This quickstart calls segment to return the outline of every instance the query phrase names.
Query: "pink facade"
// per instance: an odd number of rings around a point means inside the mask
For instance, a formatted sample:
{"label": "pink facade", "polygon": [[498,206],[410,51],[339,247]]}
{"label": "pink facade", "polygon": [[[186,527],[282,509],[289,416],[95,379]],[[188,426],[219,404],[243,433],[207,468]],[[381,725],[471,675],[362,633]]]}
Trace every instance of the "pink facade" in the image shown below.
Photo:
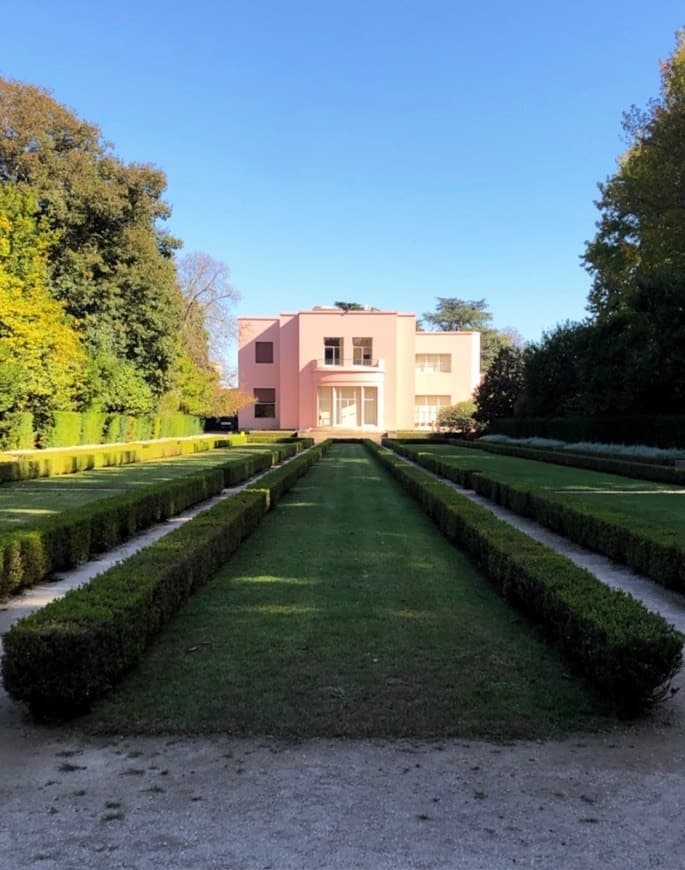
{"label": "pink facade", "polygon": [[326,428],[380,431],[432,427],[440,407],[469,399],[480,378],[480,334],[476,332],[417,333],[415,315],[392,312],[368,311],[345,311],[329,308],[316,308],[310,311],[282,314],[278,317],[239,318],[239,387],[256,401],[239,412],[240,428],[304,430]]}

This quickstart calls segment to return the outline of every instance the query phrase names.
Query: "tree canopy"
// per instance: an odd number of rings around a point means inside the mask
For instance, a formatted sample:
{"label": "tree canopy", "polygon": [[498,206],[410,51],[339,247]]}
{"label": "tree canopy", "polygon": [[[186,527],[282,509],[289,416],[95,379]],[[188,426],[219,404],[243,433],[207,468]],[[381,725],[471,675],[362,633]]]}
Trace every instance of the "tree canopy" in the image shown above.
{"label": "tree canopy", "polygon": [[481,335],[481,371],[486,372],[500,348],[511,343],[510,332],[512,336],[515,331],[507,330],[501,332],[491,326],[492,317],[485,299],[475,300],[465,300],[454,297],[437,297],[436,311],[422,314],[421,326],[426,324],[438,331],[478,331]]}
{"label": "tree canopy", "polygon": [[77,322],[66,311],[63,303],[53,298],[47,288],[47,254],[51,237],[34,217],[36,205],[30,194],[0,186],[0,371],[0,412],[26,411],[38,407],[45,416],[54,410],[68,410],[75,406],[84,376],[86,359]]}
{"label": "tree canopy", "polygon": [[499,349],[479,386],[475,389],[474,396],[477,410],[474,416],[478,420],[485,423],[497,418],[510,417],[515,414],[516,404],[524,385],[524,353],[522,349],[512,346],[504,346]]}
{"label": "tree canopy", "polygon": [[238,297],[228,281],[228,268],[205,254],[190,254],[176,262],[175,253],[181,244],[165,228],[171,209],[165,201],[166,176],[149,163],[126,163],[118,157],[97,128],[55,100],[46,89],[0,78],[0,368],[0,412],[21,407],[44,416],[53,410],[68,409],[147,414],[160,408],[210,414],[236,400],[226,394],[215,365],[230,335],[230,306]]}

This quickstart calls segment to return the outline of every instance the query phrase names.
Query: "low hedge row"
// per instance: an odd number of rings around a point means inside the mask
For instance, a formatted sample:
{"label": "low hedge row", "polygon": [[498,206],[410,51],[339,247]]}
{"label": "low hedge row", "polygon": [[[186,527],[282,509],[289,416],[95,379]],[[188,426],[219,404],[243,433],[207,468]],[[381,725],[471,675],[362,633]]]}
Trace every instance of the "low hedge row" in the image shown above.
{"label": "low hedge row", "polygon": [[639,479],[685,486],[685,468],[675,468],[674,460],[650,463],[623,458],[618,458],[567,450],[557,451],[547,448],[521,446],[478,441],[459,440],[456,444],[460,447],[480,449],[493,453],[561,465],[569,467],[575,467]]}
{"label": "low hedge row", "polygon": [[64,716],[77,714],[106,692],[139,661],[146,647],[185,599],[225,563],[243,540],[257,526],[267,509],[325,452],[325,444],[296,457],[291,463],[268,473],[242,493],[231,496],[125,561],[93,579],[88,585],[72,591],[14,625],[5,636],[2,675],[6,691],[17,700],[27,702],[35,714],[55,713]]}
{"label": "low hedge row", "polygon": [[94,449],[78,449],[51,450],[48,454],[37,450],[7,461],[0,461],[0,483],[70,474],[95,468],[117,466],[207,451],[246,443],[246,436],[242,435],[226,436],[206,436],[188,439],[172,439],[107,446]]}
{"label": "low hedge row", "polygon": [[276,430],[270,431],[265,430],[261,431],[250,431],[247,433],[248,443],[269,443],[280,442],[290,440],[297,438],[297,432],[290,430]]}
{"label": "low hedge row", "polygon": [[648,525],[644,519],[634,520],[598,504],[591,507],[572,503],[562,494],[545,489],[512,482],[504,477],[470,468],[448,456],[421,452],[419,448],[388,441],[392,449],[439,475],[471,489],[520,515],[532,518],[543,525],[577,543],[623,564],[665,586],[685,593],[685,542],[674,542],[673,534],[655,525]]}
{"label": "low hedge row", "polygon": [[107,498],[36,522],[33,526],[10,530],[0,534],[0,597],[5,597],[24,587],[32,585],[54,572],[72,567],[91,556],[109,549],[138,532],[179,512],[189,506],[219,493],[226,487],[233,486],[285,459],[294,456],[302,448],[297,444],[273,445],[251,455],[232,458],[214,468],[190,474],[176,480],[164,482]]}
{"label": "low hedge row", "polygon": [[684,637],[661,617],[652,613],[629,595],[606,586],[585,570],[497,518],[486,509],[471,502],[448,485],[429,476],[423,471],[404,462],[391,451],[367,442],[367,447],[420,503],[448,538],[468,552],[490,578],[504,597],[528,615],[557,647],[574,669],[583,675],[611,700],[621,715],[635,715],[665,695],[670,680],[680,667]]}
{"label": "low hedge row", "polygon": [[549,418],[503,418],[492,420],[488,427],[490,433],[507,435],[514,438],[533,437],[553,438],[565,441],[592,441],[631,444],[638,444],[662,447],[685,447],[685,415],[645,415],[643,416],[605,417],[576,416]]}

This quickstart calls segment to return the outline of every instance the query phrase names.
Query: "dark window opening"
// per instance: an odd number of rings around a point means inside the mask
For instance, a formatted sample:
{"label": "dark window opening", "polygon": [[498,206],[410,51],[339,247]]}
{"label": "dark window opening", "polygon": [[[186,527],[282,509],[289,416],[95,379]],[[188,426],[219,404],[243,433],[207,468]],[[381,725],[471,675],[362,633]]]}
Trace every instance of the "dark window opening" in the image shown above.
{"label": "dark window opening", "polygon": [[273,363],[273,342],[257,341],[255,344],[255,359],[256,363]]}
{"label": "dark window opening", "polygon": [[253,392],[255,399],[255,418],[275,418],[275,413],[276,391],[274,388],[255,388]]}

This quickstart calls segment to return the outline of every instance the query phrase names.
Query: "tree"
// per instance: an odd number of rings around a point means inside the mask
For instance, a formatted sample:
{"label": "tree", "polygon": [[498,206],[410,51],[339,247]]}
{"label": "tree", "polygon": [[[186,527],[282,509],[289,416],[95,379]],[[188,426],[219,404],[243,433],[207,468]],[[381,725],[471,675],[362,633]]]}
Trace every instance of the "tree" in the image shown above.
{"label": "tree", "polygon": [[474,418],[481,422],[486,423],[494,419],[513,416],[524,386],[524,353],[521,348],[504,346],[500,348],[486,373],[482,382],[475,390],[474,397],[477,408]]}
{"label": "tree", "polygon": [[586,342],[585,325],[566,321],[556,326],[553,330],[544,332],[540,341],[529,345],[524,352],[524,366],[523,411],[526,415],[547,417],[561,416],[580,411],[581,378],[579,372],[579,361]]}
{"label": "tree", "polygon": [[614,175],[598,186],[602,197],[597,203],[600,213],[595,238],[586,244],[583,261],[593,280],[587,304],[593,320],[586,330],[585,352],[579,356],[579,371],[583,382],[584,404],[592,413],[615,414],[669,412],[685,412],[685,208],[685,33],[679,31],[673,55],[662,65],[661,93],[644,111],[634,107],[623,117],[628,146]]}
{"label": "tree", "polygon": [[671,282],[685,271],[685,174],[682,169],[685,164],[685,35],[682,31],[677,34],[676,48],[669,60],[662,64],[661,93],[644,111],[634,107],[624,115],[623,127],[629,143],[627,151],[622,155],[617,172],[599,187],[601,198],[596,204],[601,212],[596,237],[587,243],[583,260],[594,281],[587,301],[590,312],[601,320],[623,310],[634,310],[635,295],[643,281]]}
{"label": "tree", "polygon": [[344,311],[360,311],[365,310],[365,306],[359,303],[353,302],[336,301],[334,304],[335,307]]}
{"label": "tree", "polygon": [[112,356],[137,368],[156,397],[166,388],[171,366],[176,355],[182,303],[176,286],[173,252],[180,245],[162,226],[171,212],[163,198],[167,180],[160,170],[145,164],[127,164],[116,157],[96,126],[83,121],[57,101],[44,89],[0,78],[0,185],[30,192],[37,205],[37,216],[51,234],[46,285],[55,298],[64,302],[67,312],[79,321],[86,346],[94,359]]}
{"label": "tree", "polygon": [[476,410],[476,406],[473,401],[467,400],[451,406],[440,408],[438,415],[437,422],[439,427],[462,433],[466,437],[472,436],[476,434],[479,428],[478,422],[474,417]]}
{"label": "tree", "polygon": [[86,359],[76,321],[67,313],[63,304],[51,296],[47,288],[47,259],[51,236],[34,216],[36,204],[31,195],[8,185],[0,187],[0,372],[0,412],[29,411],[44,421],[53,410],[74,409],[82,384]]}
{"label": "tree", "polygon": [[240,298],[239,293],[231,286],[229,266],[203,252],[193,252],[185,255],[177,261],[178,283],[183,299],[182,332],[185,352],[196,365],[206,368],[214,361],[222,364],[225,372],[228,346],[234,337],[235,327],[232,308]]}
{"label": "tree", "polygon": [[476,300],[464,300],[453,297],[437,297],[436,312],[423,314],[420,324],[427,323],[437,331],[478,331],[481,335],[481,370],[486,372],[500,347],[509,343],[505,333],[501,333],[490,325],[493,316],[487,309],[487,304],[484,299]]}

